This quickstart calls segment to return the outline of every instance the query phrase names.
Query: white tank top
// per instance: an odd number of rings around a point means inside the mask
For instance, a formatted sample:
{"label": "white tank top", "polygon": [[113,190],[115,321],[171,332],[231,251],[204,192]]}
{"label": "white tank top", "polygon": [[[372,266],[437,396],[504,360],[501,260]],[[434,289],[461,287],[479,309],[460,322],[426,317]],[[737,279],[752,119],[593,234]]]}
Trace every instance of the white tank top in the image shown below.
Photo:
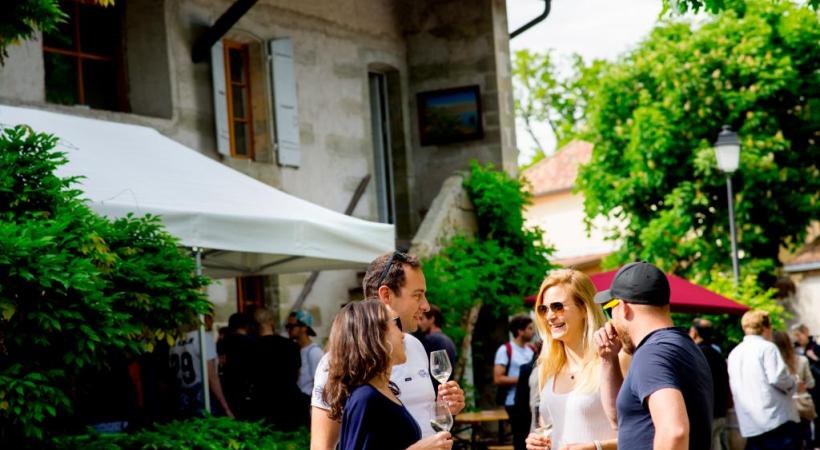
{"label": "white tank top", "polygon": [[599,391],[591,393],[581,393],[574,390],[564,394],[554,394],[554,376],[547,380],[541,392],[539,410],[546,423],[552,422],[552,448],[561,448],[567,444],[591,442],[595,440],[600,441],[617,438],[617,431],[613,430],[602,406]]}

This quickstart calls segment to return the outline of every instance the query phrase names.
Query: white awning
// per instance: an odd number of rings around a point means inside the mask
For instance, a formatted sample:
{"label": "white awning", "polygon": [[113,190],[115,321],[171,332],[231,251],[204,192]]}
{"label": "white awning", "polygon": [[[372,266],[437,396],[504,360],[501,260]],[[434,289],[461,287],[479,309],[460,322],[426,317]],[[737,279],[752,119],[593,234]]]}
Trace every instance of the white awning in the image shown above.
{"label": "white awning", "polygon": [[376,256],[394,249],[395,233],[393,225],[370,222],[335,212],[282,192],[211,159],[147,127],[92,119],[34,109],[0,105],[0,126],[27,124],[36,131],[54,134],[60,138],[59,149],[67,152],[69,163],[58,170],[60,176],[84,176],[79,185],[94,211],[112,218],[125,217],[128,213],[158,215],[169,232],[179,238],[184,246],[205,248],[203,263],[206,274],[217,278],[241,275],[281,273],[365,267]]}

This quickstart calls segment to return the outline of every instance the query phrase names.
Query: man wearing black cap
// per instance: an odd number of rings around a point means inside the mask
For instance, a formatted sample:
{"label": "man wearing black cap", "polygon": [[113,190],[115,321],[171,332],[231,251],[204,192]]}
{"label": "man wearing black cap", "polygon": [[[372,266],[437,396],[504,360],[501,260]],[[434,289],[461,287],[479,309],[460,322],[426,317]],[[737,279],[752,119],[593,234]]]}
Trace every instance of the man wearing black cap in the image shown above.
{"label": "man wearing black cap", "polygon": [[[674,328],[669,309],[670,288],[665,274],[653,265],[645,262],[635,262],[622,267],[617,273],[609,290],[600,292],[594,297],[612,319],[595,334],[595,341],[603,361],[601,393],[605,411],[618,431],[618,447],[632,450],[653,449],[709,449],[711,445],[711,428],[713,409],[713,383],[707,360],[683,328]],[[627,376],[623,379],[617,355],[621,348],[633,357]]]}

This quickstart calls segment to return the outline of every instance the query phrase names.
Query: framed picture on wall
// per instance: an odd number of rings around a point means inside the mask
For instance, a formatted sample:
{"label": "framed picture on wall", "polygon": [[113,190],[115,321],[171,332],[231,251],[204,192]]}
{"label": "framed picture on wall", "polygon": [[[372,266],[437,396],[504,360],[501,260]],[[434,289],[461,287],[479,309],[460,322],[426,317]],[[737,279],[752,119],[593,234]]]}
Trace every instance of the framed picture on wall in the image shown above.
{"label": "framed picture on wall", "polygon": [[420,141],[422,146],[448,144],[479,139],[483,138],[482,118],[479,86],[475,85],[441,90],[422,92],[417,94],[417,100]]}

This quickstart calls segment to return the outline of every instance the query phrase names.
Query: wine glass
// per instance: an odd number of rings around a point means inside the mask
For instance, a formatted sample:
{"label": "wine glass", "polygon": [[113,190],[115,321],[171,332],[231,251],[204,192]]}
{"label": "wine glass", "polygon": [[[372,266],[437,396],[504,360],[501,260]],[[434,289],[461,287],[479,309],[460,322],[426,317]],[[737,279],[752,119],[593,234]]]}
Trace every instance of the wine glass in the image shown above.
{"label": "wine glass", "polygon": [[440,401],[435,401],[431,407],[431,418],[430,422],[433,429],[437,432],[448,431],[452,428],[453,422],[453,418],[451,414],[447,403]]}
{"label": "wine glass", "polygon": [[540,413],[538,404],[534,408],[534,417],[535,415],[533,433],[545,438],[549,439],[551,444],[552,422],[547,423],[541,420]]}
{"label": "wine glass", "polygon": [[430,372],[433,378],[437,380],[439,384],[445,384],[448,380],[452,372],[452,366],[446,351],[444,350],[437,350],[430,353]]}

